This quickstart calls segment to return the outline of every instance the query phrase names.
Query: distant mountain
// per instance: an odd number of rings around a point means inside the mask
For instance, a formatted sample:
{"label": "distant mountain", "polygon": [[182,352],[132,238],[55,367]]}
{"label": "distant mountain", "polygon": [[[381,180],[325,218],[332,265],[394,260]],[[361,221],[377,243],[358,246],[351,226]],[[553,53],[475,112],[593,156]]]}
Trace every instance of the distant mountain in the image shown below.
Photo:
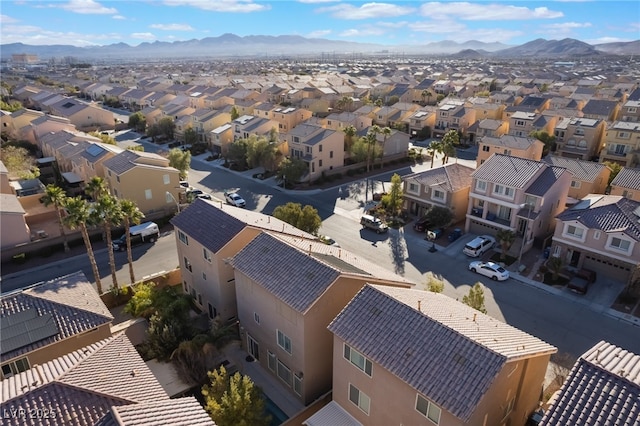
{"label": "distant mountain", "polygon": [[466,49],[457,53],[450,55],[451,58],[466,59],[478,59],[483,57],[488,56],[488,52],[484,51],[480,51],[472,49]]}
{"label": "distant mountain", "polygon": [[28,53],[37,55],[42,59],[70,56],[83,60],[179,59],[184,58],[213,57],[286,57],[291,55],[378,54],[463,55],[460,57],[479,57],[483,56],[510,57],[556,57],[587,56],[605,54],[640,54],[640,41],[625,43],[612,43],[593,46],[574,39],[550,40],[538,39],[514,48],[501,43],[486,43],[474,40],[461,43],[450,41],[433,42],[422,45],[396,45],[392,46],[303,37],[295,35],[270,36],[256,35],[240,37],[234,34],[227,33],[216,37],[170,42],[145,42],[135,46],[122,43],[101,46],[81,47],[62,45],[35,46],[18,43],[0,45],[0,55],[3,60],[10,59],[12,54]]}
{"label": "distant mountain", "polygon": [[575,39],[566,38],[562,40],[553,40],[537,39],[522,45],[498,51],[495,55],[499,57],[564,57],[587,56],[596,56],[600,54],[593,46]]}

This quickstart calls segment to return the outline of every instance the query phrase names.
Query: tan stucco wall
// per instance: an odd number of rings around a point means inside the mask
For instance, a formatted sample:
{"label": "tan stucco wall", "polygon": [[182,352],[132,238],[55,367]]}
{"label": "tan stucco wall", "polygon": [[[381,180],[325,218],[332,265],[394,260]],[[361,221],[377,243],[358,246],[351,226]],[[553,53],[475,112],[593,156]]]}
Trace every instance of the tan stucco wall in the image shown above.
{"label": "tan stucco wall", "polygon": [[19,213],[10,213],[0,212],[0,234],[1,238],[0,243],[2,248],[13,247],[19,244],[30,243],[30,230],[25,221],[24,215]]}
{"label": "tan stucco wall", "polygon": [[[140,166],[131,169],[120,176],[120,182],[118,182],[115,173],[112,172],[110,177],[107,169],[106,176],[111,192],[119,198],[125,198],[134,201],[143,213],[150,213],[160,211],[168,211],[175,210],[175,202],[171,199],[167,200],[166,195],[167,191],[173,194],[175,200],[179,200],[179,173],[176,169],[170,168],[160,168]],[[146,199],[145,194],[145,189],[151,189],[152,193],[152,199]],[[165,174],[169,175],[169,184],[164,184],[163,177]]]}

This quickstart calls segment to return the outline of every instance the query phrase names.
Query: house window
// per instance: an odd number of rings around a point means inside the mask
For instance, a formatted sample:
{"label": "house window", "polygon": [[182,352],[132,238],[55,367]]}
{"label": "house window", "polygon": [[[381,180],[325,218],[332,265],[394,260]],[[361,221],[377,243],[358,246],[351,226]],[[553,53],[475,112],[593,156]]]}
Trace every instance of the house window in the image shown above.
{"label": "house window", "polygon": [[165,201],[167,204],[175,202],[174,201],[174,199],[171,193],[167,191],[166,193],[165,191]]}
{"label": "house window", "polygon": [[617,137],[621,139],[629,139],[630,137],[630,132],[618,132]]}
{"label": "house window", "polygon": [[359,352],[349,346],[345,342],[343,355],[345,359],[350,361],[354,365],[366,374],[371,377],[372,375],[372,364],[370,360],[365,357]]}
{"label": "house window", "polygon": [[479,180],[477,181],[476,182],[476,190],[480,192],[486,192],[487,184],[487,183],[488,182]]}
{"label": "house window", "polygon": [[315,171],[315,162],[311,162],[311,168],[313,170],[311,170],[313,174]]}
{"label": "house window", "polygon": [[514,189],[509,187],[504,187],[506,186],[496,184],[495,186],[494,184],[494,194],[504,196],[506,197],[513,198],[514,194]]}
{"label": "house window", "polygon": [[321,160],[319,160],[319,167],[322,167],[323,163],[323,161]]}
{"label": "house window", "polygon": [[369,415],[370,405],[370,398],[356,387],[349,383],[349,400],[355,405],[368,415]]}
{"label": "house window", "polygon": [[321,143],[318,147],[319,152],[322,152],[323,151],[323,147]]}
{"label": "house window", "polygon": [[204,271],[202,274],[203,281],[204,279],[206,282],[207,278],[206,274]]}
{"label": "house window", "polygon": [[254,312],[254,320],[259,326],[260,322],[260,317],[258,313]]}
{"label": "house window", "polygon": [[279,330],[277,330],[277,342],[278,346],[287,352],[287,353],[292,354],[292,348],[291,339],[285,334]]}
{"label": "house window", "polygon": [[611,237],[609,244],[609,247],[623,252],[628,252],[630,247],[630,241],[616,237]]}
{"label": "house window", "polygon": [[184,260],[185,268],[191,272],[192,272],[192,266],[189,261],[187,257],[184,257]]}
{"label": "house window", "polygon": [[330,158],[333,158],[333,151],[330,151],[329,155],[330,153]]}
{"label": "house window", "polygon": [[419,194],[420,188],[420,187],[418,184],[414,183],[409,183],[408,186],[408,192],[414,193],[415,194]]}
{"label": "house window", "polygon": [[247,334],[247,351],[255,360],[259,360],[259,345],[258,343],[251,335]]}
{"label": "house window", "polygon": [[294,381],[293,385],[294,390],[297,395],[302,396],[302,377],[297,374],[294,374],[293,377]]}
{"label": "house window", "polygon": [[571,187],[574,188],[580,188],[581,186],[581,182],[573,180],[571,182]]}
{"label": "house window", "polygon": [[582,239],[583,237],[584,230],[581,228],[577,227],[573,225],[567,225],[565,228],[565,235],[568,236],[575,238]]}
{"label": "house window", "polygon": [[170,176],[168,174],[164,174],[163,177],[163,183],[166,185],[170,184]]}
{"label": "house window", "polygon": [[118,176],[116,176],[116,179],[119,184],[120,182],[120,177]]}
{"label": "house window", "polygon": [[511,153],[511,150],[505,149],[504,151],[504,155],[509,155],[510,157]]}
{"label": "house window", "polygon": [[525,121],[521,120],[516,120],[515,123],[516,126],[520,127],[524,127],[525,125]]}
{"label": "house window", "polygon": [[482,150],[484,152],[488,152],[490,151],[490,147],[487,145],[483,145]]}
{"label": "house window", "polygon": [[211,262],[211,253],[205,248],[203,248],[203,256],[206,261]]}
{"label": "house window", "polygon": [[419,412],[432,422],[437,425],[439,424],[441,415],[441,409],[436,405],[425,398],[418,394],[417,396],[415,409]]}
{"label": "house window", "polygon": [[275,354],[270,351],[268,351],[268,367],[272,372],[276,372],[276,358]]}
{"label": "house window", "polygon": [[293,138],[293,142],[295,143],[299,143],[300,141],[299,137],[295,136]]}
{"label": "house window", "polygon": [[627,110],[628,113],[635,113],[637,112],[637,108],[635,107],[628,107]]}
{"label": "house window", "polygon": [[577,128],[576,130],[575,128],[574,135],[583,136],[584,134],[584,130],[580,128]]}
{"label": "house window", "polygon": [[146,189],[145,192],[145,198],[148,200],[152,199],[152,190],[150,189]]}
{"label": "house window", "polygon": [[497,213],[497,217],[500,219],[509,221],[511,218],[511,213],[512,209],[510,207],[499,205]]}
{"label": "house window", "polygon": [[277,374],[287,385],[291,387],[291,370],[284,364],[279,360],[277,360]]}
{"label": "house window", "polygon": [[312,152],[312,147],[308,146],[305,146],[305,151],[307,154],[311,154]]}
{"label": "house window", "polygon": [[24,357],[8,363],[2,365],[2,374],[3,378],[8,378],[25,371],[31,368],[27,357]]}
{"label": "house window", "polygon": [[593,237],[595,240],[599,240],[601,233],[601,231],[597,230],[595,231],[594,232]]}
{"label": "house window", "polygon": [[445,195],[443,191],[434,189],[433,191],[432,189],[432,198],[436,200],[443,201],[444,201]]}
{"label": "house window", "polygon": [[216,314],[215,309],[211,304],[212,303],[208,303],[208,308],[209,318],[211,319],[215,318]]}
{"label": "house window", "polygon": [[620,155],[624,155],[626,150],[626,145],[622,144],[616,144],[614,147],[613,152],[616,154]]}
{"label": "house window", "polygon": [[184,233],[182,231],[178,230],[178,236],[180,241],[186,245],[189,245],[188,236]]}

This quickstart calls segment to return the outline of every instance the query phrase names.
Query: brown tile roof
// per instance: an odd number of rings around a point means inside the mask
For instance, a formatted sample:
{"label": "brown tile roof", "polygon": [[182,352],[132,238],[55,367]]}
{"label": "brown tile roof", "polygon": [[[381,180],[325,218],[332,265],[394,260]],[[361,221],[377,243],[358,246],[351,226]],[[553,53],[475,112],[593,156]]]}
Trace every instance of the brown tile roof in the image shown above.
{"label": "brown tile roof", "polygon": [[565,168],[571,172],[576,179],[588,182],[594,182],[599,175],[607,166],[601,163],[580,160],[552,155],[548,155],[541,161],[543,161],[554,166]]}
{"label": "brown tile roof", "polygon": [[494,154],[489,158],[471,175],[476,179],[483,180],[516,188],[525,188],[538,173],[541,168],[550,167],[545,163],[538,161],[500,154]]}
{"label": "brown tile roof", "polygon": [[372,285],[366,285],[338,315],[328,327],[334,334],[434,402],[464,421],[468,420],[506,362],[555,353],[556,348],[535,337],[477,311],[444,295],[418,290]]}
{"label": "brown tile roof", "polygon": [[611,183],[611,186],[617,186],[630,189],[636,190],[640,190],[640,168],[631,168],[624,167],[620,171],[616,176]]}
{"label": "brown tile roof", "polygon": [[542,419],[541,426],[562,425],[615,425],[634,426],[640,424],[640,356],[602,340],[579,358],[551,406]]}
{"label": "brown tile roof", "polygon": [[211,419],[204,409],[194,397],[183,397],[174,399],[149,402],[132,405],[113,406],[110,412],[97,423],[96,426],[164,426],[168,425],[175,426],[215,426],[215,424]]}
{"label": "brown tile roof", "polygon": [[448,164],[443,167],[436,168],[413,174],[404,177],[404,181],[414,180],[419,183],[426,186],[433,186],[437,185],[445,191],[450,192],[455,192],[470,187],[472,180],[472,174],[475,169],[459,164],[456,163],[452,164]]}
{"label": "brown tile roof", "polygon": [[[3,321],[2,328],[8,327],[13,315],[24,313],[31,310],[40,317],[50,316],[57,329],[57,334],[35,341],[24,339],[15,342],[12,346],[23,344],[17,348],[7,351],[3,349],[1,358],[3,362],[34,350],[88,331],[112,321],[113,317],[82,272],[79,272],[52,280],[27,289],[2,295],[1,300],[0,317]],[[15,339],[22,339],[18,335]]]}

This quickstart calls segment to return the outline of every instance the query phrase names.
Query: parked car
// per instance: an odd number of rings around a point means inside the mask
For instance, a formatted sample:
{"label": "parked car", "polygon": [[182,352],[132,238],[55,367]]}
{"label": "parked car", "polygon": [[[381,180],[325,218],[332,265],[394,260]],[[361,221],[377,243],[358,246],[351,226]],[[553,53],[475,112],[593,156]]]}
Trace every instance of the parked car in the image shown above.
{"label": "parked car", "polygon": [[463,252],[467,255],[471,257],[476,257],[480,256],[495,246],[496,242],[494,237],[487,235],[484,235],[477,237],[465,245]]}
{"label": "parked car", "polygon": [[[153,222],[147,222],[130,227],[129,232],[131,239],[131,245],[134,246],[146,242],[154,243],[159,237],[159,228],[157,224]],[[127,249],[126,240],[126,234],[123,235],[112,241],[112,249],[115,251],[123,251]]]}
{"label": "parked car", "polygon": [[414,226],[414,230],[418,231],[419,232],[425,232],[428,228],[430,224],[429,219],[428,221],[427,217],[422,217],[415,222]]}
{"label": "parked car", "polygon": [[186,192],[187,197],[197,198],[198,197],[202,195],[204,195],[204,193],[202,190],[198,189],[194,189],[192,188]]}
{"label": "parked car", "polygon": [[233,191],[225,191],[224,194],[225,199],[228,204],[238,207],[240,207],[244,208],[246,205],[245,201],[237,192]]}
{"label": "parked car", "polygon": [[208,200],[212,200],[212,196],[209,194],[204,193],[196,196],[196,198],[199,198]]}
{"label": "parked car", "polygon": [[378,218],[370,215],[363,215],[360,222],[363,227],[376,231],[379,234],[388,231],[388,226]]}
{"label": "parked car", "polygon": [[567,286],[570,290],[576,293],[581,294],[586,294],[590,285],[596,280],[596,272],[588,269],[581,269],[572,274],[572,275]]}
{"label": "parked car", "polygon": [[321,241],[325,244],[336,247],[340,247],[340,246],[334,239],[329,236],[320,236],[319,239]]}
{"label": "parked car", "polygon": [[503,281],[509,279],[509,272],[497,263],[491,262],[474,261],[469,264],[469,270],[471,271],[488,277],[495,281]]}

